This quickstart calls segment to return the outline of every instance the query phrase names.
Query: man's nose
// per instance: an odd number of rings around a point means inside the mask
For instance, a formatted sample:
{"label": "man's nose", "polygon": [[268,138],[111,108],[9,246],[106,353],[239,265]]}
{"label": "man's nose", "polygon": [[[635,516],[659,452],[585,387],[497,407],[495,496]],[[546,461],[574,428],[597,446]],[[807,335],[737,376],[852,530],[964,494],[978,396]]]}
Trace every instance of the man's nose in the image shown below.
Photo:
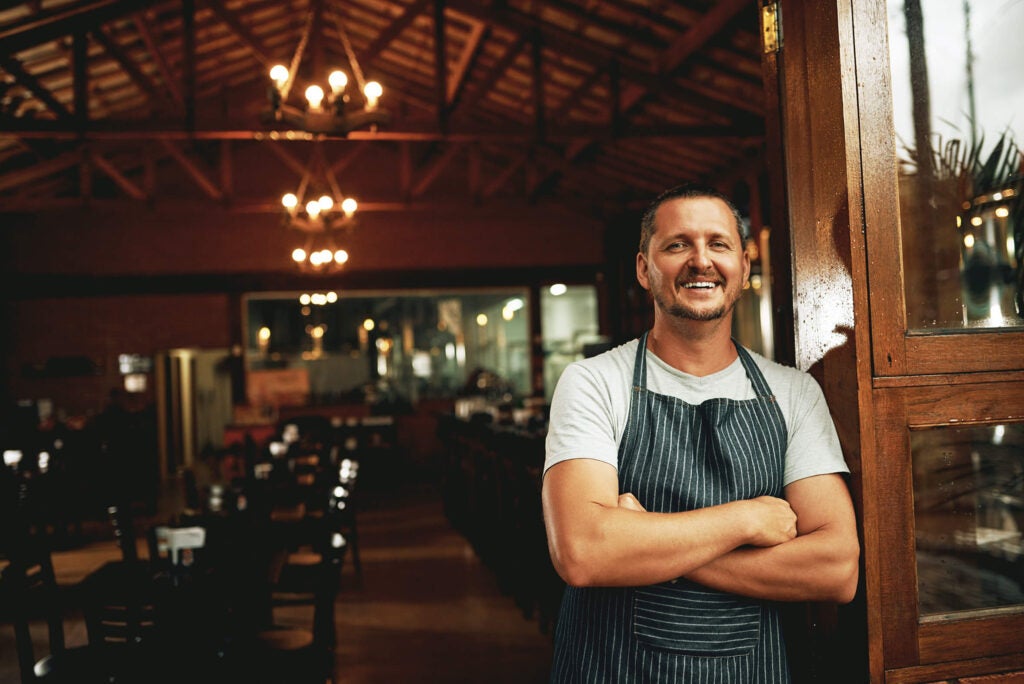
{"label": "man's nose", "polygon": [[705,271],[713,266],[707,246],[697,244],[691,252],[690,266],[696,270]]}

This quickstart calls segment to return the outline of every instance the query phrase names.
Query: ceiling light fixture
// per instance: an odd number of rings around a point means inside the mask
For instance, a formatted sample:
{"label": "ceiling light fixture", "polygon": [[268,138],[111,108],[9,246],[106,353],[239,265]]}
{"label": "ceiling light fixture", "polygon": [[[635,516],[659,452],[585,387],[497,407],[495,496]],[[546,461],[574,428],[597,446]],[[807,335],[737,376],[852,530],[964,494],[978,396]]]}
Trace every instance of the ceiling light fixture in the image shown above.
{"label": "ceiling light fixture", "polygon": [[[298,77],[304,56],[311,43],[316,57],[313,61],[318,64],[322,61],[321,33],[324,22],[323,1],[311,2],[307,22],[289,66],[277,64],[270,69],[271,84],[268,89],[269,107],[263,118],[265,123],[276,128],[283,126],[316,134],[346,137],[352,130],[363,129],[375,130],[390,121],[390,115],[379,106],[384,90],[378,81],[366,81],[339,15],[334,14],[334,25],[359,91],[351,87],[349,75],[341,69],[333,69],[327,74],[315,74],[303,91],[305,100],[304,107],[289,103],[289,96]],[[327,80],[322,83],[314,82],[325,75]]]}
{"label": "ceiling light fixture", "polygon": [[282,195],[283,221],[286,227],[304,233],[306,237],[302,245],[291,250],[291,260],[303,270],[321,272],[339,269],[347,263],[350,254],[340,245],[339,234],[352,230],[358,204],[355,199],[342,193],[334,176],[326,162],[320,139],[313,142],[313,151],[308,165],[296,191]]}

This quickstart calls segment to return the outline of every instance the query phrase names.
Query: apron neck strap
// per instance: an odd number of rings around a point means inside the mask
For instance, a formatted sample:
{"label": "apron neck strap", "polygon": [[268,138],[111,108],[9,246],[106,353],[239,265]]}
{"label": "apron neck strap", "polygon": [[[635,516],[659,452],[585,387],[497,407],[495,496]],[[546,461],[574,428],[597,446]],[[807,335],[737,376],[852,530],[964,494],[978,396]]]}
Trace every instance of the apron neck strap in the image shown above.
{"label": "apron neck strap", "polygon": [[[737,351],[740,360],[757,396],[762,397],[769,397],[773,395],[763,375],[753,359],[743,346],[734,339],[732,341]],[[647,373],[646,356],[647,342],[649,331],[646,331],[639,339],[634,366],[633,381],[634,388],[641,389],[647,389],[646,377]]]}

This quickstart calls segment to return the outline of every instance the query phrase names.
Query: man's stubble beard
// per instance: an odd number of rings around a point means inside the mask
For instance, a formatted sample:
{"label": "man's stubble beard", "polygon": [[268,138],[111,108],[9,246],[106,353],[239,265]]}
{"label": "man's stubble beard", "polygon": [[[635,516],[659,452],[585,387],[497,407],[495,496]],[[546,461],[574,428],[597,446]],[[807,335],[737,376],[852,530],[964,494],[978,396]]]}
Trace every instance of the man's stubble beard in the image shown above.
{"label": "man's stubble beard", "polygon": [[718,308],[709,310],[699,310],[677,303],[666,303],[660,292],[653,292],[653,298],[657,306],[665,313],[675,318],[684,320],[705,321],[719,320],[733,311],[739,299],[738,295]]}

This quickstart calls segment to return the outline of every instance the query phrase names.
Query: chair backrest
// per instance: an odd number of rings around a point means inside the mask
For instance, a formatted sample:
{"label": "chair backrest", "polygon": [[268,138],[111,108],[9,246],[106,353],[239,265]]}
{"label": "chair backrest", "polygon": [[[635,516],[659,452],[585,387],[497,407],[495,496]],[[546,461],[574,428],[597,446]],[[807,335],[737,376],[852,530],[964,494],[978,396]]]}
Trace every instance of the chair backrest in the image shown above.
{"label": "chair backrest", "polygon": [[117,543],[122,553],[122,557],[125,562],[133,563],[138,561],[138,555],[133,515],[129,504],[110,504],[107,509],[108,517],[112,525]]}
{"label": "chair backrest", "polygon": [[4,604],[11,607],[18,659],[22,683],[36,682],[35,669],[37,661],[30,626],[41,618],[47,622],[48,656],[56,656],[65,651],[63,612],[50,552],[45,540],[34,535],[25,534],[16,539],[10,549],[10,562],[0,578]]}

